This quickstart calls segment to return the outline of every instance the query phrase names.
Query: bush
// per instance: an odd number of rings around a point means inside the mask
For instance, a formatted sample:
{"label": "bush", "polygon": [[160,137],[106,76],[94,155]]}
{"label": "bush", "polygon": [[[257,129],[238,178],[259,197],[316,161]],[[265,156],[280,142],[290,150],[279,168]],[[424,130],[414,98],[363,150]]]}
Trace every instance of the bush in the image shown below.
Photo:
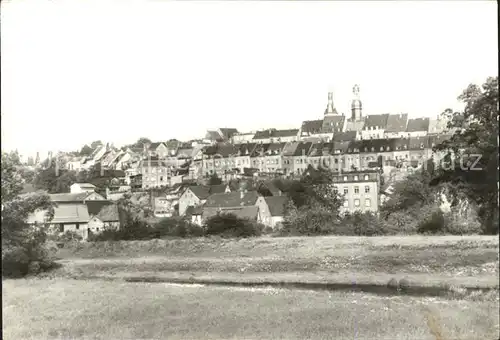
{"label": "bush", "polygon": [[418,233],[428,234],[432,234],[443,233],[445,230],[445,222],[444,213],[440,210],[436,210],[438,211],[433,212],[430,218],[426,218],[422,223],[420,223],[417,229]]}
{"label": "bush", "polygon": [[340,223],[345,225],[350,230],[346,233],[355,236],[376,236],[388,234],[394,232],[389,228],[383,228],[387,226],[380,221],[378,216],[370,212],[357,212],[344,216]]}
{"label": "bush", "polygon": [[154,232],[158,237],[158,238],[166,236],[179,237],[185,238],[192,237],[200,237],[204,235],[204,231],[203,228],[183,218],[179,217],[170,217],[161,219],[154,227]]}
{"label": "bush", "polygon": [[208,219],[205,223],[205,235],[218,235],[222,237],[245,237],[260,236],[264,228],[262,224],[246,219],[242,219],[233,214],[218,214]]}

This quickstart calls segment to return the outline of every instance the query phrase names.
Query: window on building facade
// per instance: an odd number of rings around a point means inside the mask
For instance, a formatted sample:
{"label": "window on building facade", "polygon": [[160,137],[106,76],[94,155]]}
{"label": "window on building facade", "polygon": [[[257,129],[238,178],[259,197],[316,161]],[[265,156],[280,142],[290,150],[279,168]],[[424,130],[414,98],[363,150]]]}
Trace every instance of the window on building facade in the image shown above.
{"label": "window on building facade", "polygon": [[360,200],[359,199],[355,199],[354,202],[355,207],[359,207],[360,205]]}
{"label": "window on building facade", "polygon": [[355,186],[354,191],[355,194],[359,194],[359,187],[357,186]]}
{"label": "window on building facade", "polygon": [[75,225],[76,230],[79,230],[80,226],[79,222],[78,224],[77,222]]}
{"label": "window on building facade", "polygon": [[359,179],[358,175],[355,175],[354,178],[355,181],[359,180]]}
{"label": "window on building facade", "polygon": [[64,232],[64,225],[65,224],[61,223],[59,225],[59,232]]}
{"label": "window on building facade", "polygon": [[365,186],[365,193],[369,193],[370,191],[370,187],[369,186]]}
{"label": "window on building facade", "polygon": [[369,175],[364,175],[364,180],[369,180]]}
{"label": "window on building facade", "polygon": [[343,206],[347,208],[349,205],[349,204],[348,200],[345,200],[343,204]]}
{"label": "window on building facade", "polygon": [[160,181],[163,181],[163,176],[160,176]]}
{"label": "window on building facade", "polygon": [[348,188],[344,188],[344,194],[347,195],[348,193]]}
{"label": "window on building facade", "polygon": [[365,207],[371,207],[371,201],[368,197],[366,200],[365,198]]}
{"label": "window on building facade", "polygon": [[338,189],[337,186],[335,186],[333,187],[333,191],[336,195],[338,193]]}

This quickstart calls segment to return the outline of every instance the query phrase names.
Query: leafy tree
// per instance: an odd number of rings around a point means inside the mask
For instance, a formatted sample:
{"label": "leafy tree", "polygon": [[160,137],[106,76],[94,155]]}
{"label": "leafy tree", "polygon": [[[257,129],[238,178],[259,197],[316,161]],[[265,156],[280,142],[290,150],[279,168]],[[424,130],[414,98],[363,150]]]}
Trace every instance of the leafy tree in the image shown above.
{"label": "leafy tree", "polygon": [[91,147],[86,144],[86,145],[83,146],[79,153],[80,156],[89,156],[91,155],[93,151],[92,147]]}
{"label": "leafy tree", "polygon": [[36,189],[41,190],[45,190],[51,193],[60,193],[69,192],[71,185],[77,182],[77,176],[75,171],[71,171],[64,169],[58,169],[53,165],[46,169],[40,170],[36,175],[34,179],[34,185]]}
{"label": "leafy tree", "polygon": [[[438,185],[442,183],[451,183],[455,194],[463,194],[479,207],[478,215],[483,225],[483,233],[498,234],[498,146],[497,142],[498,134],[498,95],[498,77],[489,77],[481,87],[473,84],[469,85],[458,98],[466,105],[462,112],[453,112],[447,109],[444,113],[450,120],[448,127],[456,131],[451,139],[436,146],[435,150],[447,153],[443,161],[446,166],[442,166],[435,170],[431,185]],[[458,204],[458,200],[453,200],[452,205]]]}
{"label": "leafy tree", "polygon": [[419,172],[409,175],[401,181],[395,183],[394,186],[393,191],[390,197],[381,208],[382,216],[387,219],[390,215],[399,211],[406,211],[410,209],[417,209],[422,206],[436,203],[437,195],[437,189],[430,186],[431,176],[425,171],[419,171]]}
{"label": "leafy tree", "polygon": [[98,147],[104,144],[102,142],[101,140],[97,140],[97,141],[92,142],[90,146],[91,149],[94,150]]}
{"label": "leafy tree", "polygon": [[211,185],[217,185],[222,184],[222,180],[218,177],[216,173],[213,173],[209,178],[208,184]]}
{"label": "leafy tree", "polygon": [[27,274],[31,263],[41,261],[45,268],[50,267],[47,263],[47,254],[43,246],[46,236],[43,228],[34,228],[27,225],[26,221],[29,215],[40,209],[47,211],[47,219],[50,220],[53,216],[53,204],[47,195],[38,192],[21,196],[22,185],[20,185],[20,175],[16,173],[14,164],[9,155],[2,153],[1,174],[2,172],[2,198],[1,226],[2,246],[2,276],[24,275]]}
{"label": "leafy tree", "polygon": [[140,137],[134,144],[130,145],[131,148],[143,148],[145,144],[150,144],[153,142],[148,138],[144,137]]}

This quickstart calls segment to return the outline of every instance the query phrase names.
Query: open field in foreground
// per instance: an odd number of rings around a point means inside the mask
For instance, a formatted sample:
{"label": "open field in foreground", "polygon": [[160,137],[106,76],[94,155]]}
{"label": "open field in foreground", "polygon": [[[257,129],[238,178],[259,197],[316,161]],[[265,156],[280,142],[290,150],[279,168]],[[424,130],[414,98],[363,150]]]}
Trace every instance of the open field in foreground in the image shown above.
{"label": "open field in foreground", "polygon": [[498,315],[499,305],[498,294],[485,301],[449,300],[434,298],[417,298],[402,296],[386,297],[357,293],[333,293],[295,290],[230,288],[173,285],[158,283],[121,283],[96,280],[91,281],[34,279],[30,280],[3,280],[3,339],[67,339],[71,338],[106,339],[293,339],[439,339],[447,340],[466,339],[497,339],[499,334]]}
{"label": "open field in foreground", "polygon": [[423,285],[437,285],[441,284],[498,287],[498,237],[470,236],[461,237],[457,236],[431,237],[417,236],[397,237],[318,237],[262,238],[235,240],[207,239],[134,241],[86,243],[70,248],[61,249],[58,254],[64,267],[49,276],[76,277],[80,278],[101,277],[113,278],[121,277],[206,278],[229,281],[283,280],[288,281],[346,283],[351,281],[384,285],[392,277],[399,279],[404,277]]}

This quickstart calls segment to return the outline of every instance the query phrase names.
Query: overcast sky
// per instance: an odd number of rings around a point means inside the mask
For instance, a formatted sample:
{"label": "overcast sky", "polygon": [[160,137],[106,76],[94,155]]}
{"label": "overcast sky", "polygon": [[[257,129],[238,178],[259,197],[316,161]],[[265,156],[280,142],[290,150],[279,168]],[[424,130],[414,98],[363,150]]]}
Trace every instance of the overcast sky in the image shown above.
{"label": "overcast sky", "polygon": [[207,128],[235,127],[242,131],[264,128],[298,128],[303,120],[321,119],[327,103],[327,93],[333,90],[336,109],[349,115],[353,84],[359,84],[365,114],[408,112],[411,117],[435,116],[448,107],[457,108],[456,98],[470,82],[481,84],[487,77],[498,75],[497,1],[361,2],[233,2],[99,1],[1,1],[2,149],[18,149],[24,154],[50,150],[74,150],[97,139],[121,145],[145,136],[153,140],[189,139],[203,136]]}

